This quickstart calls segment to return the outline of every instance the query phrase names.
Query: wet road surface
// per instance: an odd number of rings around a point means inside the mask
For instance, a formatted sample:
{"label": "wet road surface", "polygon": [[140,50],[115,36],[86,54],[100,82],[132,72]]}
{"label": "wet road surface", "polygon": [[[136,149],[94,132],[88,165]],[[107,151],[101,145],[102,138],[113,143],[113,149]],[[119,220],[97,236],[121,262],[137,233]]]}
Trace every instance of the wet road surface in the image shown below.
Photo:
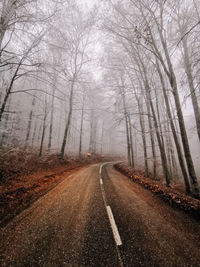
{"label": "wet road surface", "polygon": [[78,171],[66,179],[15,218],[6,226],[0,230],[0,266],[200,266],[200,224],[189,216],[180,211],[173,209],[150,192],[133,183],[113,168],[111,163],[106,164],[96,164]]}

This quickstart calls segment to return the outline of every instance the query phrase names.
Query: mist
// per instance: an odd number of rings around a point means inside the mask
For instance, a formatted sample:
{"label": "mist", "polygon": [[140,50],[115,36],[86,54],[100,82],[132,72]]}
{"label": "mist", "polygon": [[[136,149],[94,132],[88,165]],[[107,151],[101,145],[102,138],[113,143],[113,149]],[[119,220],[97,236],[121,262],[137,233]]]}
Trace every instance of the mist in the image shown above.
{"label": "mist", "polygon": [[35,151],[41,157],[46,154],[56,154],[59,158],[70,157],[87,157],[87,153],[124,159],[131,167],[144,170],[145,176],[151,175],[155,179],[162,176],[168,185],[173,181],[181,180],[188,190],[197,190],[200,173],[199,163],[200,157],[200,114],[199,105],[200,101],[199,78],[199,30],[200,6],[198,1],[131,1],[127,0],[122,2],[116,1],[37,1],[24,1],[4,1],[0,3],[0,106],[0,147],[2,155],[14,150]]}

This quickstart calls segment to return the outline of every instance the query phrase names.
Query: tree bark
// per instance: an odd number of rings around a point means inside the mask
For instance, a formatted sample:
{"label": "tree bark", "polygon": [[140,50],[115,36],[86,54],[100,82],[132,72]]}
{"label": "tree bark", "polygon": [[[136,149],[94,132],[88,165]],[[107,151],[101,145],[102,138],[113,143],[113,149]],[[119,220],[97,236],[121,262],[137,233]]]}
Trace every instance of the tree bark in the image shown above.
{"label": "tree bark", "polygon": [[[196,175],[192,158],[189,145],[188,139],[186,131],[185,124],[181,107],[176,78],[172,64],[169,54],[168,50],[167,45],[164,39],[163,33],[158,22],[155,20],[163,49],[166,58],[167,64],[167,66],[166,66],[161,54],[156,45],[150,26],[148,27],[151,38],[152,45],[155,50],[155,52],[162,66],[164,71],[167,75],[169,82],[173,92],[173,95],[176,107],[176,110],[178,118],[179,126],[181,134],[182,143],[187,164],[188,171],[190,176],[190,180],[192,185],[193,190],[195,195],[199,196],[199,187]],[[147,24],[149,23],[146,20]]]}
{"label": "tree bark", "polygon": [[157,170],[156,161],[156,155],[155,144],[153,130],[151,118],[151,114],[150,110],[149,101],[146,99],[147,110],[148,116],[149,129],[150,133],[151,146],[152,150],[153,162],[153,177],[155,180],[157,175],[156,168]]}
{"label": "tree bark", "polygon": [[84,98],[83,101],[81,113],[81,118],[80,133],[79,148],[79,158],[81,158],[82,146],[82,139],[83,127],[84,113]]}
{"label": "tree bark", "polygon": [[131,160],[131,165],[134,169],[135,165],[134,153],[133,142],[132,128],[130,114],[128,114],[129,131],[130,148]]}
{"label": "tree bark", "polygon": [[55,85],[53,88],[53,92],[51,106],[51,115],[50,120],[49,133],[48,148],[48,152],[50,152],[52,143],[52,139],[53,125],[54,108],[55,90]]}
{"label": "tree bark", "polygon": [[37,126],[37,119],[36,117],[35,122],[34,128],[33,132],[31,144],[32,144],[32,149],[34,147],[34,143],[36,134]]}
{"label": "tree bark", "polygon": [[26,149],[28,145],[29,136],[30,136],[31,127],[32,123],[33,111],[35,104],[35,96],[33,96],[33,98],[31,106],[31,110],[29,114],[29,118],[28,122],[27,131],[25,142],[25,146],[24,149]]}
{"label": "tree bark", "polygon": [[144,156],[145,172],[145,176],[148,177],[149,175],[148,159],[146,158],[148,157],[147,154],[146,135],[145,137],[145,127],[143,117],[143,103],[140,103],[140,101],[137,96],[136,99],[138,104],[139,116],[140,125],[142,134],[143,150]]}
{"label": "tree bark", "polygon": [[[145,89],[146,89],[147,101],[149,101],[153,118],[154,122],[154,126],[156,131],[156,134],[160,152],[162,163],[163,170],[167,186],[170,186],[170,177],[168,169],[167,162],[166,154],[164,145],[160,135],[158,123],[152,100],[150,88],[148,80],[147,73],[144,63],[141,58],[139,52],[138,54],[138,61],[139,59],[138,66],[139,68],[141,73],[141,77],[142,77]],[[140,68],[142,67],[142,69]],[[143,69],[143,73],[142,71]],[[141,64],[141,67],[140,66]]]}
{"label": "tree bark", "polygon": [[182,152],[181,145],[180,145],[176,131],[176,130],[171,112],[170,105],[168,98],[167,91],[166,91],[164,79],[161,71],[157,61],[156,66],[159,76],[162,90],[165,102],[167,113],[169,119],[172,132],[173,135],[179,161],[185,184],[187,194],[188,193],[192,192],[191,191],[188,177]]}
{"label": "tree bark", "polygon": [[45,106],[44,115],[42,127],[42,134],[40,146],[39,155],[37,156],[41,157],[42,156],[43,148],[44,141],[46,129],[46,125],[47,113],[47,104],[46,95],[45,98]]}
{"label": "tree bark", "polygon": [[182,43],[183,43],[184,57],[184,61],[185,69],[188,81],[190,91],[192,102],[195,118],[196,122],[197,132],[199,140],[200,142],[200,110],[198,104],[197,96],[196,95],[195,88],[193,80],[193,76],[192,71],[191,64],[189,56],[187,40],[187,38],[183,38]]}
{"label": "tree bark", "polygon": [[71,120],[72,114],[73,105],[73,101],[74,87],[75,78],[74,76],[71,82],[70,94],[69,103],[69,111],[66,124],[64,134],[62,145],[60,153],[60,156],[63,160],[64,156],[65,148],[68,135],[69,128]]}

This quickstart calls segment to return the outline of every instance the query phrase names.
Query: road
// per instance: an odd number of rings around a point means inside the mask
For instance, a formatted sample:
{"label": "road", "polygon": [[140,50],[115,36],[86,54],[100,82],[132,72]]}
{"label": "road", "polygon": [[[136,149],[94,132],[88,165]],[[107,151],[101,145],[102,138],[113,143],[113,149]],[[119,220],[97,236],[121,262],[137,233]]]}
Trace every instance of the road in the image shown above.
{"label": "road", "polygon": [[78,171],[66,179],[24,211],[13,219],[10,223],[0,230],[0,266],[102,266],[200,266],[200,224],[189,216],[180,211],[173,209],[153,194],[140,186],[132,182],[113,168],[112,163],[102,165],[96,164]]}

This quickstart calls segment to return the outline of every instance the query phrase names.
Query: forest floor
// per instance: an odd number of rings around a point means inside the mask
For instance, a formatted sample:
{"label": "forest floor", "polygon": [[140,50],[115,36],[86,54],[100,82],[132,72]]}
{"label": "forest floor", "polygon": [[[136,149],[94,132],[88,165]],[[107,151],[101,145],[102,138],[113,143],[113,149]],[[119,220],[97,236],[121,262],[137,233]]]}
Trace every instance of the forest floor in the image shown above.
{"label": "forest floor", "polygon": [[168,187],[158,181],[156,181],[151,178],[144,177],[140,172],[130,167],[123,163],[118,163],[114,165],[114,167],[123,174],[127,176],[130,180],[141,185],[152,192],[154,194],[158,196],[166,202],[171,206],[182,210],[186,212],[187,213],[192,214],[195,218],[199,220],[200,218],[200,200],[185,194],[181,185],[173,185],[170,187]]}
{"label": "forest floor", "polygon": [[0,226],[4,226],[6,224],[16,215],[29,206],[39,198],[45,194],[59,183],[63,181],[65,178],[70,176],[76,171],[88,165],[98,162],[109,160],[98,157],[77,159],[68,157],[63,160],[59,159],[56,155],[49,155],[47,154],[40,158],[38,158],[37,154],[25,152],[19,150],[19,151],[7,154],[0,158]]}

